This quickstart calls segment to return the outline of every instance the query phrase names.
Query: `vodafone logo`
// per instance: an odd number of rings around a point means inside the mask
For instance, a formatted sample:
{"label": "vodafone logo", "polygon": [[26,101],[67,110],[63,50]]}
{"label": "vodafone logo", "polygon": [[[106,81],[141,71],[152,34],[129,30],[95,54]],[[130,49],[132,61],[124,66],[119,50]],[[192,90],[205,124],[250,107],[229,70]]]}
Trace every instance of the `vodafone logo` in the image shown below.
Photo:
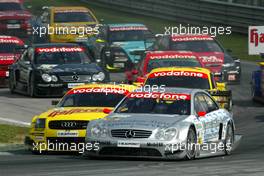
{"label": "vodafone logo", "polygon": [[11,43],[18,44],[21,42],[19,41],[14,39],[10,39],[6,38],[7,39],[4,38],[0,38],[0,43]]}
{"label": "vodafone logo", "polygon": [[0,56],[0,61],[14,61],[14,56]]}
{"label": "vodafone logo", "polygon": [[61,48],[57,47],[54,47],[50,48],[36,48],[36,52],[38,53],[47,52],[82,52],[83,50],[83,48],[77,47],[59,47]]}
{"label": "vodafone logo", "polygon": [[151,60],[156,59],[176,59],[180,58],[183,59],[181,58],[188,59],[195,59],[196,57],[192,55],[180,55],[176,54],[174,55],[164,54],[166,55],[155,55],[157,56],[154,55],[150,56],[150,58]]}
{"label": "vodafone logo", "polygon": [[127,27],[123,26],[125,27],[110,27],[110,31],[125,31],[140,30],[147,30],[149,29],[143,26],[131,26]]}
{"label": "vodafone logo", "polygon": [[250,26],[249,28],[248,35],[249,55],[259,55],[260,53],[264,53],[264,26]]}
{"label": "vodafone logo", "polygon": [[168,93],[164,93],[154,92],[150,93],[144,92],[134,92],[136,93],[132,93],[127,96],[130,98],[141,98],[158,99],[175,100],[190,100],[190,95],[188,94],[182,94]]}
{"label": "vodafone logo", "polygon": [[124,95],[128,94],[128,91],[120,88],[121,89],[117,88],[81,88],[79,89],[75,89],[70,91],[68,94],[76,94],[91,93],[102,93],[109,94],[107,93],[112,94],[119,94]]}
{"label": "vodafone logo", "polygon": [[208,36],[172,36],[172,41],[176,42],[185,41],[201,41],[208,40],[210,41],[214,39]]}
{"label": "vodafone logo", "polygon": [[204,78],[208,78],[207,74],[201,73],[202,72],[197,72],[181,71],[164,71],[162,72],[155,72],[151,74],[150,74],[148,78],[162,77],[167,76],[174,76],[179,77],[181,76],[184,77],[182,76],[187,77],[193,77]]}

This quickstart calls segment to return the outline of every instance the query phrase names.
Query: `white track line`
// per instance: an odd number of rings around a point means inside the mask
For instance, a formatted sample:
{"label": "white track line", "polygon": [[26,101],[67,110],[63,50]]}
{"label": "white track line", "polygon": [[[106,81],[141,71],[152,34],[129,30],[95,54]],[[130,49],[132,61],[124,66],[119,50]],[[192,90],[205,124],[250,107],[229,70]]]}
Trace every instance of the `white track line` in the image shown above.
{"label": "white track line", "polygon": [[0,121],[2,121],[15,124],[20,125],[26,126],[30,126],[30,123],[16,120],[4,118],[0,117]]}

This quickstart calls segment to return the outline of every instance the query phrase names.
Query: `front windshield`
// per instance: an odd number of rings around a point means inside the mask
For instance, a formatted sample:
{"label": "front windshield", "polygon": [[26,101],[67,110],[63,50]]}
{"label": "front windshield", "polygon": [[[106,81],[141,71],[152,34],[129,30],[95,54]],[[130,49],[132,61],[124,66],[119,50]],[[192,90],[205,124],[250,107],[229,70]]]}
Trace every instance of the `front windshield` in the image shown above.
{"label": "front windshield", "polygon": [[91,62],[88,56],[82,51],[72,51],[68,52],[64,51],[55,51],[57,52],[51,51],[47,51],[39,52],[39,49],[36,50],[35,60],[35,64],[76,64],[85,63],[89,63]]}
{"label": "front windshield", "polygon": [[148,85],[152,86],[156,86],[175,87],[190,88],[195,89],[206,89],[204,90],[210,89],[210,87],[209,82],[207,78],[192,77],[180,76],[164,76],[160,77],[148,78],[145,84]]}
{"label": "front windshield", "polygon": [[15,50],[18,45],[14,43],[0,43],[0,53],[14,53]]}
{"label": "front windshield", "polygon": [[190,113],[190,101],[188,100],[167,100],[163,99],[145,98],[133,98],[127,97],[116,110],[115,113],[137,113],[158,114],[168,114],[173,115],[171,114],[184,115],[189,115]]}
{"label": "front windshield", "polygon": [[171,42],[171,50],[178,51],[184,51],[201,52],[223,52],[222,48],[214,41],[212,40],[208,41],[185,41],[175,42]]}
{"label": "front windshield", "polygon": [[20,4],[18,3],[7,2],[3,3],[0,3],[0,11],[13,11],[22,10],[22,8]]}
{"label": "front windshield", "polygon": [[125,31],[111,31],[109,35],[109,39],[111,42],[115,42],[130,41],[144,41],[145,39],[146,34],[149,34],[149,31],[145,30],[127,30]]}
{"label": "front windshield", "polygon": [[187,59],[183,58],[171,59],[167,58],[169,59],[153,59],[149,61],[147,68],[147,72],[150,72],[152,69],[166,67],[176,67],[174,66],[183,67],[201,67],[201,64],[195,59]]}
{"label": "front windshield", "polygon": [[61,107],[115,107],[124,97],[124,95],[123,94],[101,93],[84,93],[80,94],[70,94],[65,96],[58,106]]}
{"label": "front windshield", "polygon": [[62,23],[79,22],[96,22],[96,21],[93,17],[89,12],[61,12],[59,13],[55,13],[54,16],[54,22],[57,23]]}

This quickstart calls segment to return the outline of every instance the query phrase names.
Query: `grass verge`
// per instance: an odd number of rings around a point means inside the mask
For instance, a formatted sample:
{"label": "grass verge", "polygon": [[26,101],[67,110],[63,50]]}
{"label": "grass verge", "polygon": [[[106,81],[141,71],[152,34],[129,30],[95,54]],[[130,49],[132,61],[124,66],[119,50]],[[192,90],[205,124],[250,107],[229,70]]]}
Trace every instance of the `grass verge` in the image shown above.
{"label": "grass verge", "polygon": [[[87,6],[94,12],[98,19],[104,19],[106,23],[129,22],[136,22],[145,23],[152,30],[157,33],[164,32],[164,26],[178,26],[178,23],[173,21],[158,19],[150,17],[128,13],[121,12],[114,10],[102,8],[100,7],[79,1],[65,0],[25,0],[26,4],[32,6],[31,10],[33,14],[40,15],[42,10],[42,6]],[[259,61],[262,59],[258,56],[248,56],[248,42],[247,35],[244,35],[236,33],[232,33],[231,35],[225,36],[219,36],[217,39],[222,43],[224,47],[233,51],[231,54],[243,60],[254,61]]]}
{"label": "grass verge", "polygon": [[0,124],[0,143],[3,143],[8,144],[6,143],[13,144],[20,144],[24,143],[24,139],[25,137],[28,133],[29,129],[27,127],[23,127],[10,125]]}

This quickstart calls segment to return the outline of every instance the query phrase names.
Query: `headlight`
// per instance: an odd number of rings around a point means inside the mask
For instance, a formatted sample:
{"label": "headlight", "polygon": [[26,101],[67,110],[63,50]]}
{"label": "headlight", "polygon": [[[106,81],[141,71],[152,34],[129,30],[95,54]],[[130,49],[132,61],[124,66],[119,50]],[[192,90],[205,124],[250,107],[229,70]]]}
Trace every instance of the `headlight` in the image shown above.
{"label": "headlight", "polygon": [[42,74],[42,79],[46,82],[51,82],[52,81],[52,77],[48,74]]}
{"label": "headlight", "polygon": [[38,118],[35,123],[35,128],[45,128],[46,119],[42,118]]}
{"label": "headlight", "polygon": [[58,77],[54,75],[52,75],[51,78],[53,82],[57,82],[58,81]]}
{"label": "headlight", "polygon": [[174,128],[170,128],[168,129],[158,129],[157,133],[155,134],[155,138],[159,140],[164,140],[169,141],[173,139],[176,135],[177,134],[177,130]]}
{"label": "headlight", "polygon": [[101,137],[105,138],[106,136],[107,138],[108,132],[107,128],[99,127],[101,126],[97,125],[91,128],[91,136],[96,138]]}
{"label": "headlight", "polygon": [[103,81],[105,78],[105,74],[102,72],[97,73],[99,74],[95,74],[92,76],[92,80],[95,81]]}

